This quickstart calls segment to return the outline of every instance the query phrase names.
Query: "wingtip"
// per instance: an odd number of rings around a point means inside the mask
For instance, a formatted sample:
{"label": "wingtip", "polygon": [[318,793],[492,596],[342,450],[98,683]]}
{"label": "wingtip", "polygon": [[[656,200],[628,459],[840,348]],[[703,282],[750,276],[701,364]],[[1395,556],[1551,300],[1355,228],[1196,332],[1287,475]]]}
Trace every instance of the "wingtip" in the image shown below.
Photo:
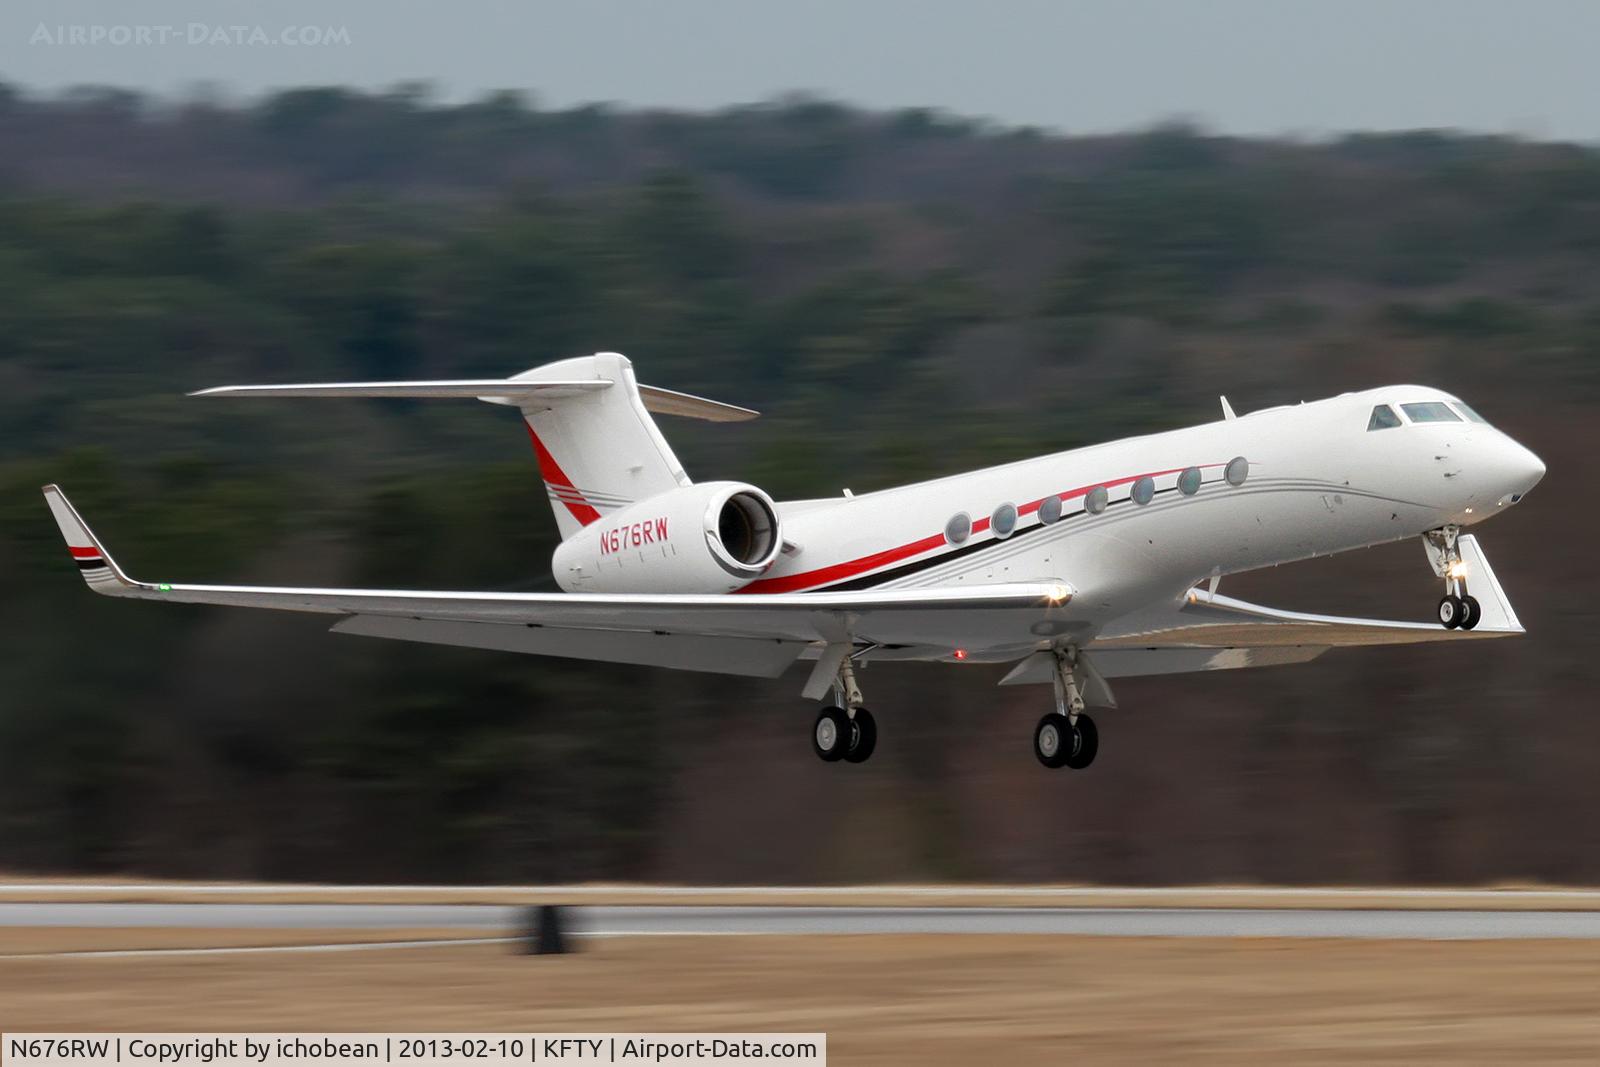
{"label": "wingtip", "polygon": [[135,584],[120,569],[72,505],[59,485],[52,483],[42,487],[44,497],[72,558],[86,582],[95,593],[116,594]]}

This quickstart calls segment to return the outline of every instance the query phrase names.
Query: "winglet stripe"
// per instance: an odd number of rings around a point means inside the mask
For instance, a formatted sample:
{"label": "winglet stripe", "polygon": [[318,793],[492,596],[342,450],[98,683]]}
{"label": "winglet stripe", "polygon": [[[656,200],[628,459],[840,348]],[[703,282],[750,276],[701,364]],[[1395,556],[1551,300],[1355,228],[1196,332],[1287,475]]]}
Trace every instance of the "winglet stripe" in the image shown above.
{"label": "winglet stripe", "polygon": [[70,555],[92,590],[101,593],[116,594],[135,585],[117,566],[59,487],[53,484],[43,487],[43,494],[65,541]]}

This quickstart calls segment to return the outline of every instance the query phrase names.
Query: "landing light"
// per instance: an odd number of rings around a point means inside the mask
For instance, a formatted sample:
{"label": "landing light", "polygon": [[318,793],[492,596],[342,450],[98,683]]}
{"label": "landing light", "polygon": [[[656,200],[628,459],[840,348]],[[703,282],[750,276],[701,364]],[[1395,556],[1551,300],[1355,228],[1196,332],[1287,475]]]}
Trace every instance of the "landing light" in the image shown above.
{"label": "landing light", "polygon": [[1051,604],[1059,604],[1069,599],[1071,591],[1069,587],[1061,583],[1056,583],[1048,587],[1046,598]]}
{"label": "landing light", "polygon": [[1449,577],[1457,579],[1465,578],[1467,575],[1467,567],[1464,561],[1457,561],[1450,566],[1449,571]]}

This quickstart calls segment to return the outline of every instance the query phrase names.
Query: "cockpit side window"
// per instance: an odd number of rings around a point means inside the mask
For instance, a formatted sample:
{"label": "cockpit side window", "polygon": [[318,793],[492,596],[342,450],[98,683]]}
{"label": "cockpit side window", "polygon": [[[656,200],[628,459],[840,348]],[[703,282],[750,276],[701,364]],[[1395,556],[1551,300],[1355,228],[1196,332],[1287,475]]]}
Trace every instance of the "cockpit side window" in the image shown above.
{"label": "cockpit side window", "polygon": [[1483,424],[1487,424],[1489,421],[1464,402],[1458,400],[1453,402],[1456,410],[1470,421]]}
{"label": "cockpit side window", "polygon": [[1367,428],[1368,432],[1400,426],[1402,422],[1389,405],[1376,405],[1373,410]]}
{"label": "cockpit side window", "polygon": [[1463,420],[1444,402],[1420,402],[1400,405],[1412,423],[1445,422],[1459,422]]}

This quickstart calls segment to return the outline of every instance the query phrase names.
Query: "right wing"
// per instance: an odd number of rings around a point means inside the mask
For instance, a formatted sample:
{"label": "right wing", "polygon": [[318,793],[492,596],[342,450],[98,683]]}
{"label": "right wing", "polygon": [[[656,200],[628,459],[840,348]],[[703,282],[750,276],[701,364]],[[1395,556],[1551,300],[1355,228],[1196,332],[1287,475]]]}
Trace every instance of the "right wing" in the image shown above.
{"label": "right wing", "polygon": [[[1300,663],[1314,659],[1333,648],[1498,638],[1525,632],[1475,537],[1463,534],[1457,542],[1472,590],[1483,610],[1479,625],[1471,631],[1447,630],[1438,624],[1331,616],[1280,610],[1214,594],[1201,587],[1192,588],[1180,603],[1156,607],[1113,621],[1084,646],[1085,660],[1099,678],[1160,675]],[[1054,678],[1055,664],[1050,652],[1037,652],[1020,660],[1000,685],[1047,684]]]}
{"label": "right wing", "polygon": [[1462,535],[1457,541],[1473,595],[1479,600],[1483,613],[1474,630],[1447,630],[1436,622],[1423,623],[1320,615],[1276,609],[1210,593],[1202,588],[1191,589],[1181,606],[1134,615],[1109,625],[1089,646],[1095,650],[1176,648],[1199,649],[1230,649],[1291,646],[1344,647],[1492,638],[1518,635],[1525,632],[1474,535]]}
{"label": "right wing", "polygon": [[1059,624],[1073,590],[1064,584],[1022,584],[954,589],[748,595],[648,595],[461,592],[205,585],[137,581],[123,572],[57,486],[43,488],[48,504],[86,581],[95,592],[111,596],[340,615],[337,632],[610,661],[654,664],[727,673],[775,676],[815,643],[929,647],[943,650],[1031,644],[1040,626]]}
{"label": "right wing", "polygon": [[[1286,611],[1214,594],[1201,587],[1191,589],[1181,604],[1141,612],[1110,624],[1086,647],[1097,670],[1106,678],[1181,673],[1308,662],[1333,648],[1486,639],[1518,635],[1525,632],[1475,536],[1462,535],[1457,542],[1472,590],[1482,609],[1481,621],[1473,631],[1447,630],[1439,624],[1332,616]],[[1020,663],[1003,684],[1048,681],[1047,666],[1028,660]]]}

